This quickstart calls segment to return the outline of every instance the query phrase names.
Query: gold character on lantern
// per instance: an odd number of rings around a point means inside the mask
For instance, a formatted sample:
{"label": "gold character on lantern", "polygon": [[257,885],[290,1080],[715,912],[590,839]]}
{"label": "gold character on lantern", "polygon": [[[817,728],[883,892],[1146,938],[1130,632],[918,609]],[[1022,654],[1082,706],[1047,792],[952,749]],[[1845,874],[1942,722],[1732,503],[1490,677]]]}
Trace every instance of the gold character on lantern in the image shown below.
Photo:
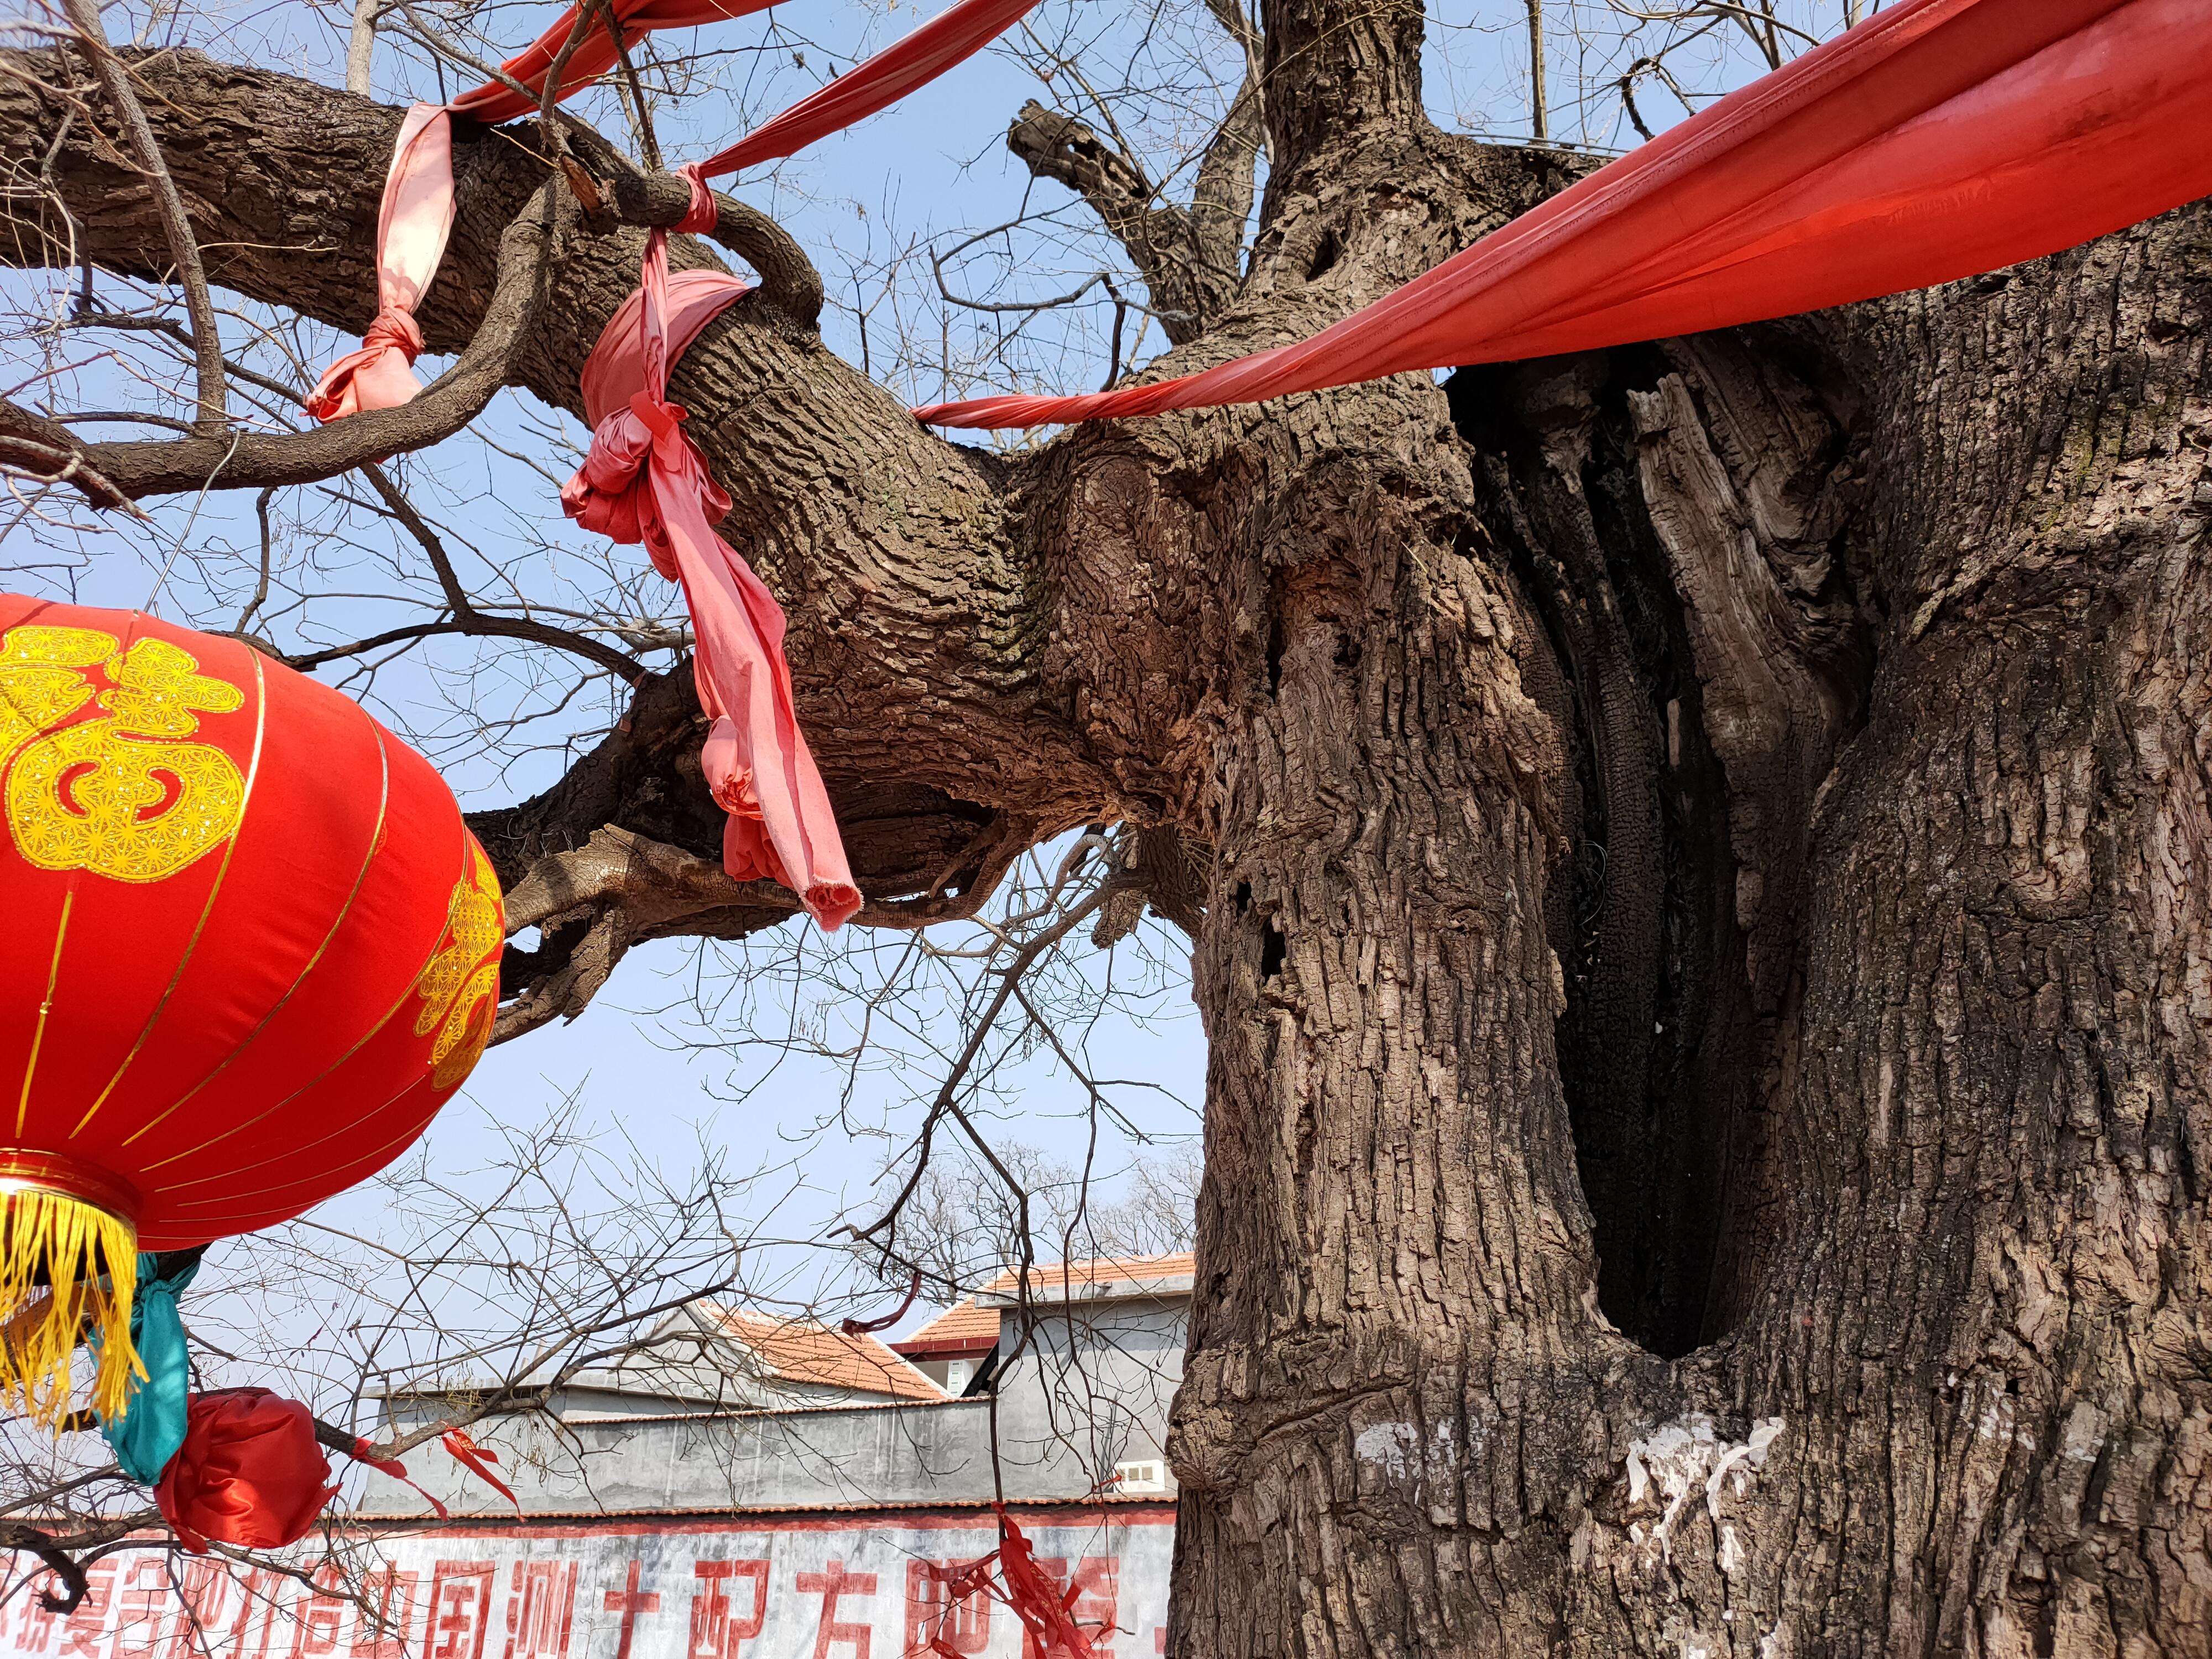
{"label": "gold character on lantern", "polygon": [[473,880],[465,877],[454,886],[450,902],[446,940],[422,973],[416,989],[423,1004],[413,1027],[417,1036],[438,1031],[432,1048],[433,1087],[443,1089],[459,1082],[472,1070],[489,1041],[498,995],[498,955],[504,936],[501,900],[496,877],[485,854],[471,842]]}
{"label": "gold character on lantern", "polygon": [[[199,712],[229,713],[243,706],[244,692],[228,681],[200,674],[195,658],[167,641],[144,638],[125,651],[105,632],[67,628],[22,627],[9,630],[0,646],[0,765],[13,760],[6,782],[5,812],[12,840],[27,863],[49,870],[83,870],[123,881],[150,884],[176,874],[235,832],[245,806],[245,782],[231,757],[216,744],[183,741],[198,732]],[[95,667],[111,682],[97,696],[106,717],[53,730],[94,695],[83,670]]]}

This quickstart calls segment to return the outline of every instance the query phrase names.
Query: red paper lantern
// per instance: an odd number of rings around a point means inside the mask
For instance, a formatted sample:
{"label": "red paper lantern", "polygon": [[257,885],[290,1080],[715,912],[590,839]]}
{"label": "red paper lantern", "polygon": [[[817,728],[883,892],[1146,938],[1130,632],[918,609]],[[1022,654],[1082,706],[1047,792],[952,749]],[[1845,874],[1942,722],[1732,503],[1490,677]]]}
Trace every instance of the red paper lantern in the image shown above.
{"label": "red paper lantern", "polygon": [[497,881],[437,772],[351,701],[234,640],[191,632],[146,616],[0,596],[0,905],[8,938],[0,958],[0,1382],[47,1423],[67,1411],[70,1355],[88,1322],[101,1334],[94,1404],[118,1411],[135,1357],[127,1334],[136,1251],[179,1249],[286,1220],[386,1165],[417,1138],[481,1055],[495,1015],[503,921]]}

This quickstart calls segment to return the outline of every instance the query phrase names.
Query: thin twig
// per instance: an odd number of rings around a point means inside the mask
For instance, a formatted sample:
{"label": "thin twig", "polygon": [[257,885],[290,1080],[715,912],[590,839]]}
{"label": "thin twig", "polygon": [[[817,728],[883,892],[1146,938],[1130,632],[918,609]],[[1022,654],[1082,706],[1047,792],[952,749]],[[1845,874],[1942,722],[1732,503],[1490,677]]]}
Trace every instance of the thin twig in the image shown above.
{"label": "thin twig", "polygon": [[615,47],[623,78],[635,109],[641,153],[647,167],[656,173],[665,169],[641,81],[629,53],[625,34],[615,13],[611,0],[595,0]]}
{"label": "thin twig", "polygon": [[146,175],[185,297],[195,339],[198,399],[196,425],[202,435],[218,435],[227,425],[228,394],[216,311],[189,219],[149,122],[106,38],[100,19],[97,0],[64,0],[64,6]]}

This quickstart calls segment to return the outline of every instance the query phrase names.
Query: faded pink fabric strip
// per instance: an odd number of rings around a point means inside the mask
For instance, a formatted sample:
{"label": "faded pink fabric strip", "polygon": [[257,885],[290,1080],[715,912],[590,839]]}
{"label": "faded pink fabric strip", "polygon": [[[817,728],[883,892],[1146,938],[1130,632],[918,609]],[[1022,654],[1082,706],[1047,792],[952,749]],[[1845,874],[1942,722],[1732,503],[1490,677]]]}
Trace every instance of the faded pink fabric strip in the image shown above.
{"label": "faded pink fabric strip", "polygon": [[364,335],[362,346],[331,364],[307,400],[307,410],[319,421],[330,422],[365,410],[394,408],[413,399],[420,387],[411,368],[424,343],[413,312],[441,261],[453,217],[451,120],[444,106],[419,102],[410,107],[400,130],[380,206],[378,240],[378,313]]}
{"label": "faded pink fabric strip", "polygon": [[[726,813],[724,867],[737,880],[770,878],[793,890],[823,929],[833,932],[860,908],[828,796],[798,723],[783,645],[786,623],[781,606],[744,560],[712,528],[732,505],[708,477],[702,456],[682,429],[688,411],[665,401],[668,367],[715,315],[748,290],[738,280],[721,271],[667,272],[665,231],[653,230],[648,237],[640,288],[610,320],[581,372],[586,411],[595,427],[587,459],[561,492],[564,511],[580,524],[623,544],[643,544],[661,574],[681,583],[693,622],[696,689],[711,726],[701,757],[710,791]],[[678,229],[701,231],[713,225],[713,199],[695,170],[689,170],[694,205]]]}

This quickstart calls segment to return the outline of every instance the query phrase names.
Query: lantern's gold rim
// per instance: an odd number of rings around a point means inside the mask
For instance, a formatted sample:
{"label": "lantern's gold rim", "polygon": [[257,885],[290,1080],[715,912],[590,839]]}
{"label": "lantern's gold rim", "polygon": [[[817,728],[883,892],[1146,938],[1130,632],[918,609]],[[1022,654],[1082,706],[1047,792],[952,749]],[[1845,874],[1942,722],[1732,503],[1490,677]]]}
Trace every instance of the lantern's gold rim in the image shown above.
{"label": "lantern's gold rim", "polygon": [[36,1190],[52,1193],[105,1212],[136,1232],[143,1200],[136,1189],[119,1177],[86,1161],[54,1152],[26,1148],[0,1148],[0,1197],[15,1191]]}

